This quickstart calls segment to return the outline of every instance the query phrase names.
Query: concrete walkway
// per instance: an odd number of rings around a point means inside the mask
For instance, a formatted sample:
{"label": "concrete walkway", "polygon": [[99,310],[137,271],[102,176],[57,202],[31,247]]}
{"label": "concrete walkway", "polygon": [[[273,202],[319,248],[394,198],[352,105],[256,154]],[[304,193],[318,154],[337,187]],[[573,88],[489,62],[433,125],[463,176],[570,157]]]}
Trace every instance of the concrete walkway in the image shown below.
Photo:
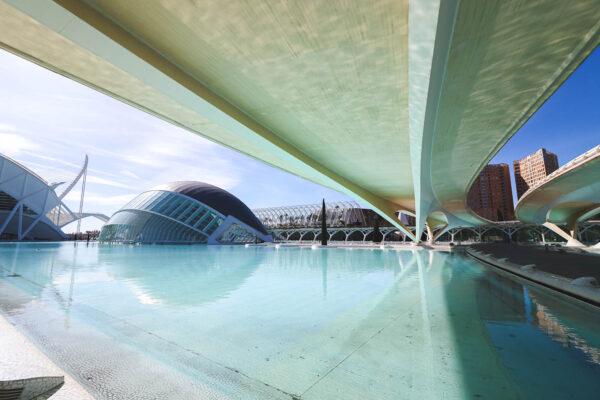
{"label": "concrete walkway", "polygon": [[535,264],[537,270],[571,279],[583,277],[595,277],[600,283],[600,255],[585,253],[581,253],[571,250],[567,250],[560,248],[551,248],[547,249],[541,246],[522,246],[514,244],[502,243],[481,243],[471,245],[471,247],[478,250],[489,254],[495,258],[507,258],[509,262],[520,265]]}
{"label": "concrete walkway", "polygon": [[61,389],[50,398],[53,400],[93,400],[92,396],[72,378],[63,371],[57,366],[0,314],[0,381],[5,380],[11,380],[29,378],[43,376],[65,376],[65,383]]}

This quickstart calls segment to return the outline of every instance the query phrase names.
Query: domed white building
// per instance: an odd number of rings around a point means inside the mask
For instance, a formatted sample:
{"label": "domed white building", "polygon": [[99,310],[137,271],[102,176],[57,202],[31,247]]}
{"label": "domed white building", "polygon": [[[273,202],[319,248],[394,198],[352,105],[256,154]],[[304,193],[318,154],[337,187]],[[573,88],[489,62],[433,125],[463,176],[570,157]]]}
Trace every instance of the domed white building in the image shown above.
{"label": "domed white building", "polygon": [[139,195],[114,214],[102,229],[99,239],[102,242],[148,243],[205,243],[210,244],[249,243],[257,240],[269,242],[274,241],[263,225],[247,206],[240,200],[227,191],[206,183],[191,181],[183,181],[170,183],[156,187]]}

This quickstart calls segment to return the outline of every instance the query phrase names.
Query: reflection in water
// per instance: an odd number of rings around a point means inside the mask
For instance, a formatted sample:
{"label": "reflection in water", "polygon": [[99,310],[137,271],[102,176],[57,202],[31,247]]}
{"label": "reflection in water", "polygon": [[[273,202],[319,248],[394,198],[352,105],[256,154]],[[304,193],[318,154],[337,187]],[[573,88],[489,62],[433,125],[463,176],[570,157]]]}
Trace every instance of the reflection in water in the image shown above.
{"label": "reflection in water", "polygon": [[[600,367],[598,330],[590,329],[597,317],[597,311],[590,306],[578,307],[540,289],[526,287],[507,276],[488,269],[486,274],[478,281],[477,301],[480,315],[503,363],[512,377],[519,385],[521,394],[526,397],[536,396],[554,398],[568,394],[574,398],[583,398],[600,389]],[[578,372],[568,379],[564,379],[565,368]],[[556,306],[551,308],[542,303],[548,299]],[[587,316],[587,321],[583,321],[583,316]],[[585,334],[591,341],[584,339]]]}
{"label": "reflection in water", "polygon": [[15,273],[17,261],[20,248],[20,243],[16,243],[14,251],[14,255],[12,261],[10,271],[10,275],[14,276],[17,274]]}
{"label": "reflection in water", "polygon": [[193,246],[128,246],[114,245],[107,248],[102,246],[99,250],[99,262],[106,266],[104,271],[115,280],[125,282],[131,289],[142,303],[150,304],[157,303],[174,306],[199,306],[205,303],[211,303],[227,297],[241,286],[264,262],[267,254],[254,248],[246,249],[244,259],[237,259],[234,255],[236,250],[229,247],[208,247],[206,252],[196,253]]}
{"label": "reflection in water", "polygon": [[[223,246],[79,246],[47,244],[0,245],[0,310],[23,322],[31,336],[43,335],[49,328],[66,343],[81,342],[86,364],[92,363],[96,372],[123,368],[120,357],[107,360],[94,355],[109,346],[118,355],[123,344],[202,381],[202,373],[189,360],[199,358],[216,368],[239,372],[256,383],[265,384],[301,398],[473,398],[561,398],[567,393],[584,398],[600,390],[600,332],[597,311],[527,286],[463,256],[420,249],[408,251],[349,249],[272,248]],[[27,293],[14,301],[8,297],[14,287]],[[136,397],[135,388],[124,388],[123,398]],[[73,353],[60,348],[54,353],[57,357]],[[111,385],[111,374],[96,381]],[[151,362],[146,367],[150,373],[154,367]],[[87,327],[82,338],[82,323]]]}
{"label": "reflection in water", "polygon": [[[70,313],[71,306],[73,302],[73,295],[75,280],[75,272],[78,268],[77,263],[77,242],[73,242],[74,249],[73,254],[72,263],[70,267],[71,272],[70,277],[69,290],[66,303],[64,306],[65,308],[65,319],[64,323],[67,330],[71,326],[69,325]],[[52,280],[53,268],[52,266],[50,273],[50,277]],[[58,297],[60,297],[60,293],[56,292]]]}
{"label": "reflection in water", "polygon": [[[513,322],[532,326],[544,333],[550,339],[566,347],[573,347],[579,349],[587,355],[590,361],[600,365],[600,352],[598,348],[590,345],[584,339],[580,337],[577,329],[569,327],[561,321],[562,318],[571,319],[575,318],[579,323],[584,322],[572,312],[572,306],[560,297],[556,297],[543,292],[539,289],[532,291],[526,287],[506,276],[490,271],[493,279],[482,279],[479,286],[487,294],[479,296],[480,313],[483,318],[492,323],[499,323]],[[588,306],[589,310],[586,314],[593,320],[598,316],[592,311],[594,307]],[[548,301],[553,305],[552,309],[543,303]],[[570,314],[574,317],[561,316],[561,313]],[[595,336],[596,347],[600,344]]]}
{"label": "reflection in water", "polygon": [[327,297],[327,264],[328,266],[327,258],[328,252],[326,251],[322,251],[321,254],[321,258],[322,258],[321,262],[322,280],[323,298],[326,299]]}
{"label": "reflection in water", "polygon": [[[562,346],[567,348],[572,347],[577,348],[588,356],[590,361],[600,365],[600,352],[599,348],[589,345],[586,340],[580,337],[576,331],[561,322],[560,317],[554,316],[549,307],[543,305],[543,296],[537,296],[534,294],[529,295],[528,291],[524,288],[525,297],[530,297],[536,304],[535,318],[531,321],[537,328],[541,330],[553,340],[562,344]],[[598,318],[592,315],[591,318]]]}
{"label": "reflection in water", "polygon": [[22,278],[13,282],[18,283],[22,280],[27,280],[29,285],[23,286],[27,291],[37,296],[41,294],[42,289],[52,283],[53,269],[56,256],[60,245],[56,243],[2,243],[0,246],[0,277]]}

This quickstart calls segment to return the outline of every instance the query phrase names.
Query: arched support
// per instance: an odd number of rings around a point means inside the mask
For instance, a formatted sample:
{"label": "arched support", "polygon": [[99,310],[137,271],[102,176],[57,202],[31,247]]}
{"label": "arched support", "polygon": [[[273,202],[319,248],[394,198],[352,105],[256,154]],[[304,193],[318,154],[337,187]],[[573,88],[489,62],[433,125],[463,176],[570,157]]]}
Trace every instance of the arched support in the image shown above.
{"label": "arched support", "polygon": [[390,230],[385,233],[383,233],[382,242],[382,244],[384,244],[387,236],[394,231],[392,230]]}
{"label": "arched support", "polygon": [[576,239],[572,236],[568,234],[555,224],[547,221],[542,225],[544,226],[555,233],[567,240],[567,247],[586,247],[580,241]]}
{"label": "arched support", "polygon": [[438,230],[435,234],[433,238],[433,242],[435,243],[435,241],[447,231],[448,231],[449,227],[449,226],[447,223],[440,228]]}
{"label": "arched support", "polygon": [[451,228],[453,229],[449,229],[449,233],[451,237],[451,242],[454,243],[455,239],[456,232],[457,234],[459,230],[455,228]]}
{"label": "arched support", "polygon": [[[426,226],[428,241],[428,245],[433,245],[438,237],[446,231],[449,225],[448,220],[445,214],[441,211],[437,211],[432,213],[427,217],[426,222]],[[437,228],[437,233],[435,232]]]}
{"label": "arched support", "polygon": [[584,221],[590,218],[594,215],[600,212],[600,205],[595,204],[570,216],[566,221],[571,237],[581,240],[579,229],[579,224]]}

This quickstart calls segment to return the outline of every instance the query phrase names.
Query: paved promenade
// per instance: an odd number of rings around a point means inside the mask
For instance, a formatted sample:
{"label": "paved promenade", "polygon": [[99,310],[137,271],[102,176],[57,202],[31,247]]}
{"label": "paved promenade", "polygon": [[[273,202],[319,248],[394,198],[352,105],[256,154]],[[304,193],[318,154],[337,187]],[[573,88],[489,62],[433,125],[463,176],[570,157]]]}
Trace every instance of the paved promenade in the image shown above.
{"label": "paved promenade", "polygon": [[57,366],[0,314],[0,381],[5,380],[11,380],[29,378],[41,376],[65,376],[65,384],[58,392],[51,397],[52,400],[93,400],[93,397],[87,393],[85,389]]}
{"label": "paved promenade", "polygon": [[472,245],[471,247],[491,255],[495,258],[506,258],[512,263],[521,265],[534,264],[538,270],[572,279],[583,277],[595,277],[600,283],[600,255],[581,253],[571,250],[567,250],[559,248],[545,248],[541,246],[522,246],[514,244],[500,243],[481,243]]}

